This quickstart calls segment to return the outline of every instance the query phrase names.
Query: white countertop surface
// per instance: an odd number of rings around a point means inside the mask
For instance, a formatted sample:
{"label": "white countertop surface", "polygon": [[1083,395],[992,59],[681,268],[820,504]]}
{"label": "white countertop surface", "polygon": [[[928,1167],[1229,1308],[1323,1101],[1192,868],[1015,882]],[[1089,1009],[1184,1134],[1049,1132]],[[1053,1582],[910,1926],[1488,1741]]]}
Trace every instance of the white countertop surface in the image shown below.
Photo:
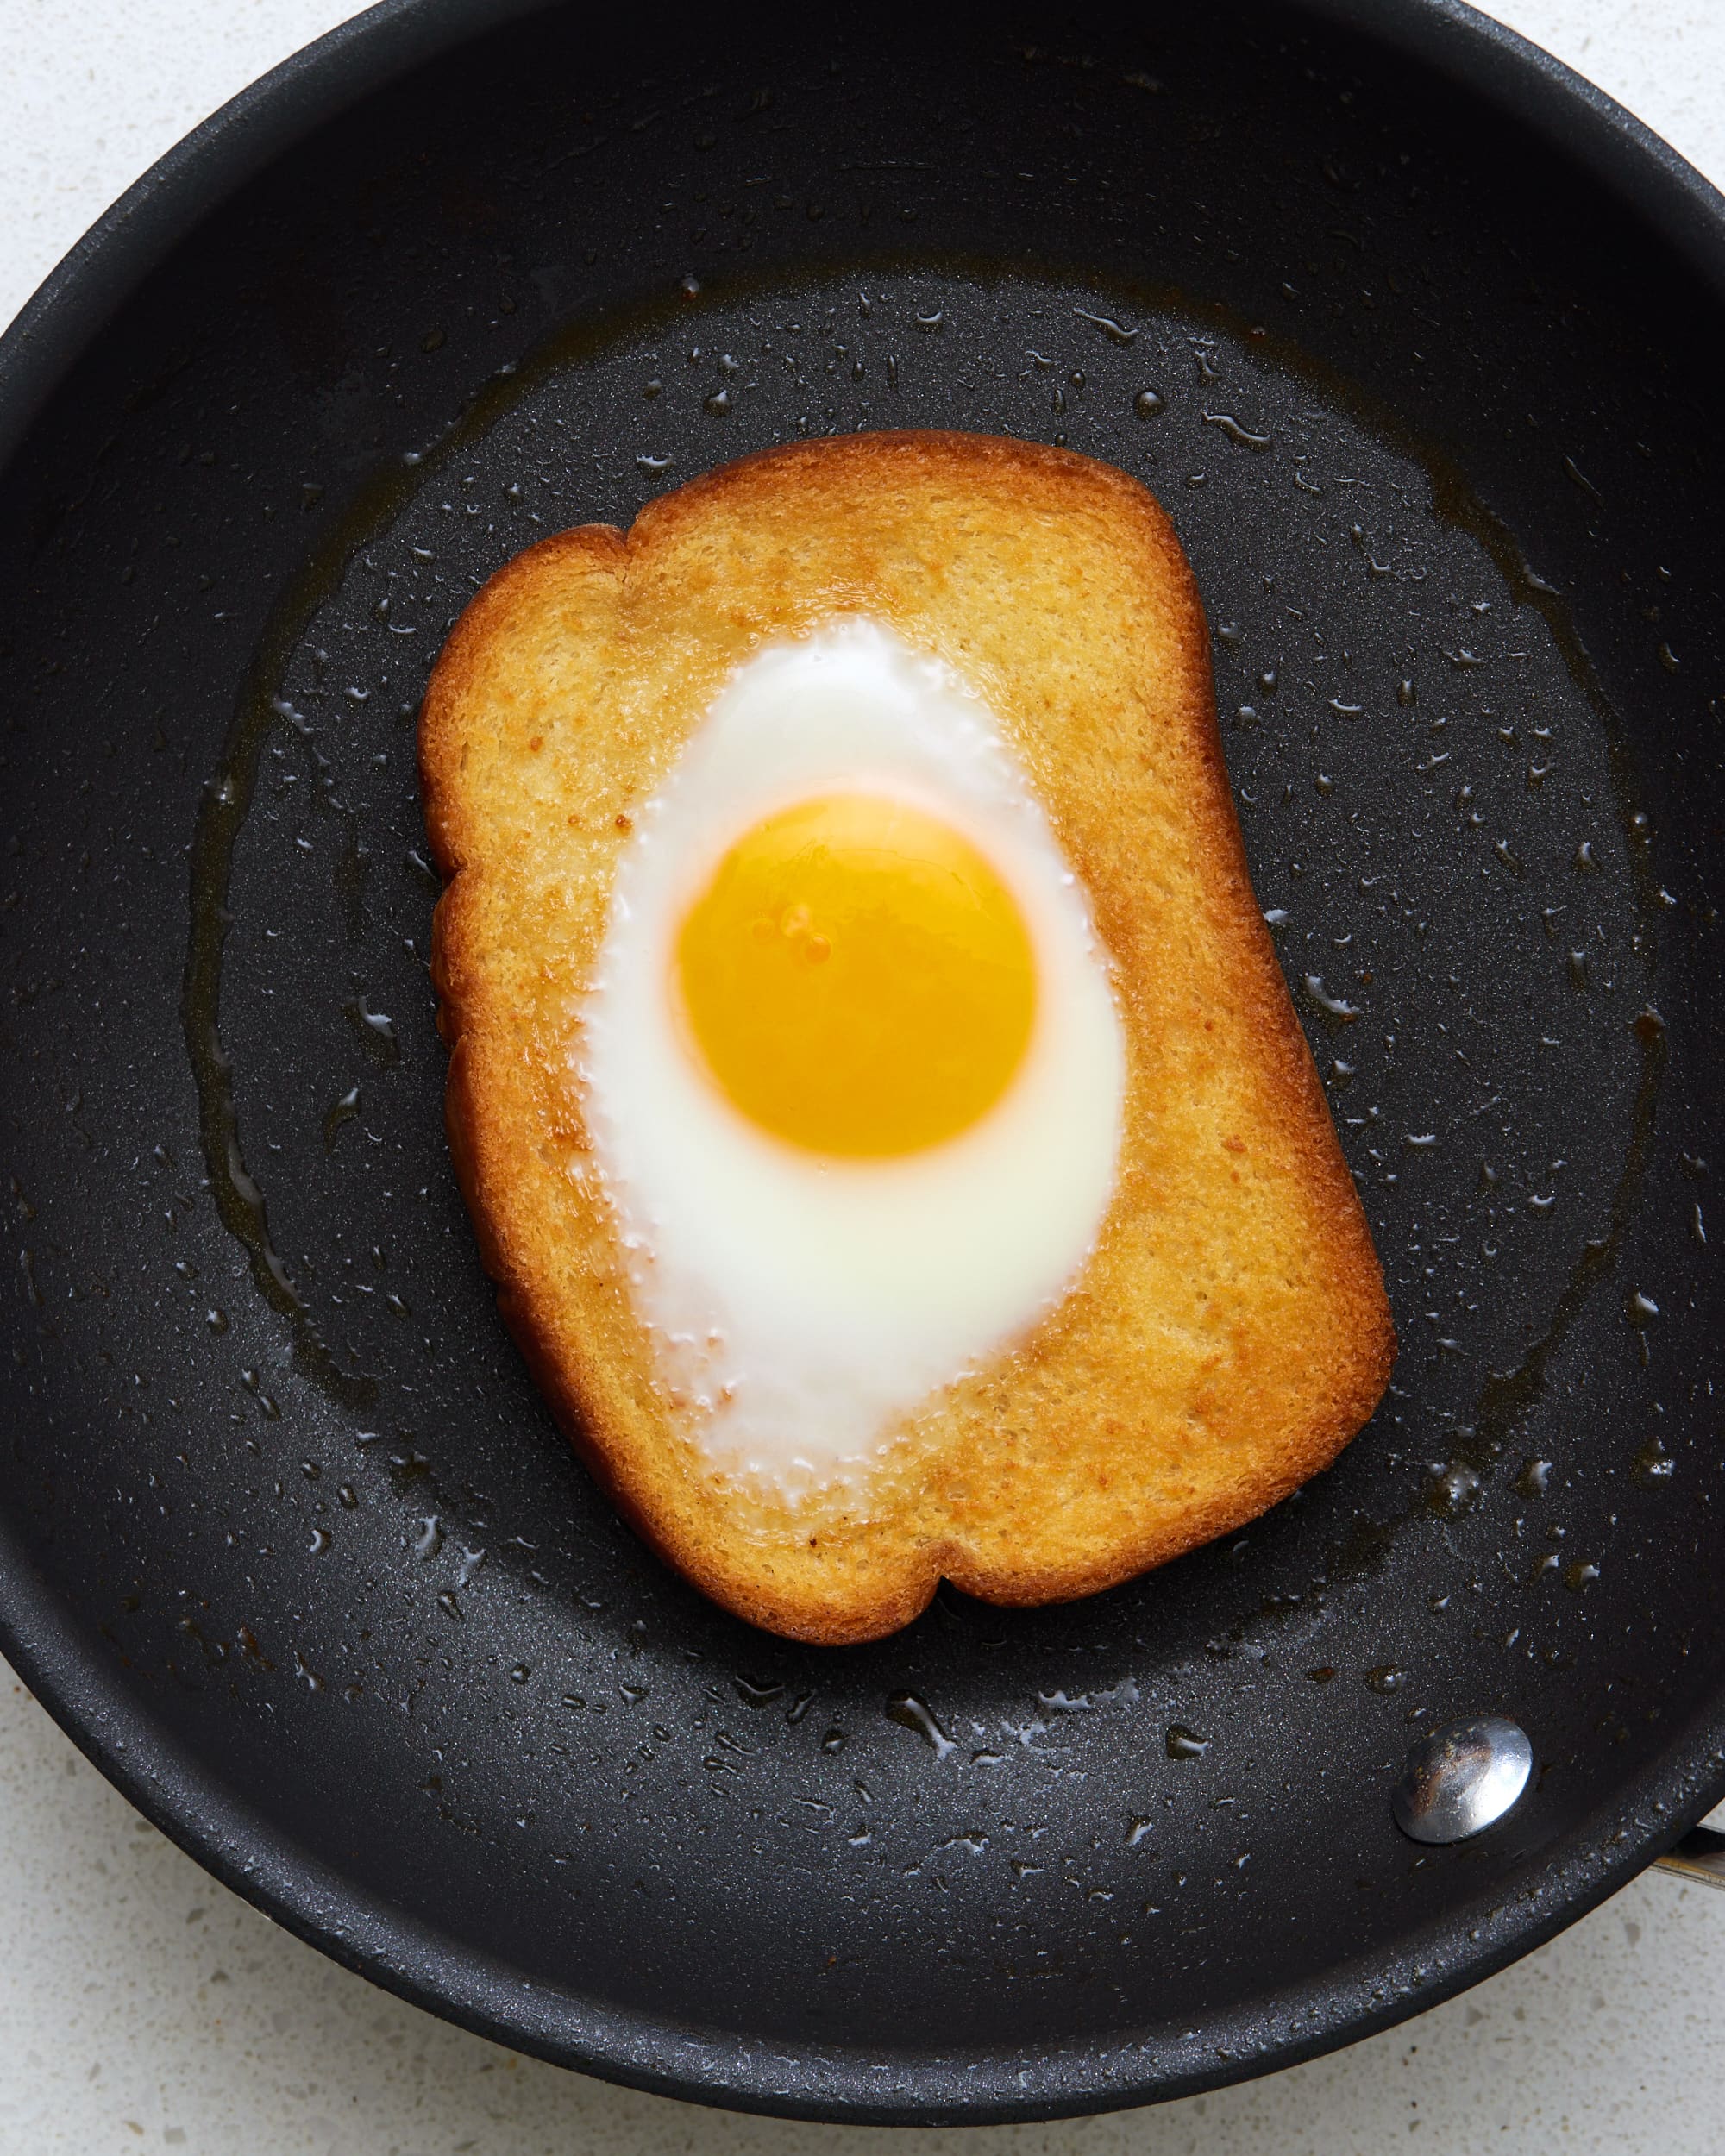
{"label": "white countertop surface", "polygon": [[[168,2147],[217,2156],[664,2156],[693,2148],[723,2156],[810,2150],[822,2156],[961,2149],[969,2156],[1372,2156],[1409,2145],[1447,2155],[1713,2155],[1725,2141],[1725,1896],[1650,1873],[1540,1952],[1465,1996],[1350,2051],[1240,2088],[1146,2111],[1059,2125],[938,2133],[813,2127],[718,2114],[608,2087],[514,2055],[438,2021],[331,1965],[214,1883],[115,1795],[0,1665],[0,2156],[95,2156]],[[6,320],[105,205],[188,128],[270,66],[355,10],[327,0],[0,0],[7,114],[0,135],[0,323]],[[1592,78],[1725,186],[1725,0],[1517,0],[1490,10]]]}

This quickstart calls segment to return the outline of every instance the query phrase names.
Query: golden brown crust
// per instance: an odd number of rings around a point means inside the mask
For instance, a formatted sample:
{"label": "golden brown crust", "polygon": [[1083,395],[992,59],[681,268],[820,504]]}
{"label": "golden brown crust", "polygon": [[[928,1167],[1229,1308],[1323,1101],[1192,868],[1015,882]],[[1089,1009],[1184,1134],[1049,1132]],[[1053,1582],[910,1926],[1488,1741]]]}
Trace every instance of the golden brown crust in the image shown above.
{"label": "golden brown crust", "polygon": [[[505,1317],[580,1454],[644,1538],[718,1601],[763,1628],[824,1645],[881,1638],[918,1614],[942,1576],[994,1603],[1030,1605],[1093,1594],[1245,1523],[1331,1462],[1382,1397],[1396,1347],[1377,1257],[1253,894],[1216,728],[1204,617],[1187,561],[1161,507],[1137,481],[1075,454],[993,437],[907,432],[811,441],[738,461],[649,504],[628,535],[593,525],[551,537],[508,564],[469,605],[436,664],[421,721],[427,826],[447,887],[434,926],[434,970],[451,1056],[447,1113],[455,1161]],[[925,1405],[862,1498],[798,1512],[720,1482],[674,1425],[621,1269],[569,1063],[581,993],[603,933],[611,879],[632,816],[662,781],[722,681],[762,645],[845,613],[868,613],[965,674],[1002,720],[1082,884],[1115,968],[1129,1063],[1118,1188],[1095,1255],[1062,1306],[1007,1355]]]}

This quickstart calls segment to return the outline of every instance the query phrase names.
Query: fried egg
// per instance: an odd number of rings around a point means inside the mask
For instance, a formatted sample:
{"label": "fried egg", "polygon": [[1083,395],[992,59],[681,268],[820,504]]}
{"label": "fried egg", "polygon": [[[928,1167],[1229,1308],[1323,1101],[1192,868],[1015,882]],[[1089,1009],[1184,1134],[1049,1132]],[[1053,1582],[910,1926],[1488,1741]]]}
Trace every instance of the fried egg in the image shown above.
{"label": "fried egg", "polygon": [[724,684],[624,849],[585,1012],[576,1069],[596,1163],[617,1219],[634,1300],[690,1434],[717,1466],[796,1495],[866,1471],[900,1436],[920,1403],[1007,1348],[1059,1303],[1093,1249],[1113,1188],[1125,1085],[1123,1029],[1085,896],[988,703],[948,667],[868,619],[843,619],[757,653]]}

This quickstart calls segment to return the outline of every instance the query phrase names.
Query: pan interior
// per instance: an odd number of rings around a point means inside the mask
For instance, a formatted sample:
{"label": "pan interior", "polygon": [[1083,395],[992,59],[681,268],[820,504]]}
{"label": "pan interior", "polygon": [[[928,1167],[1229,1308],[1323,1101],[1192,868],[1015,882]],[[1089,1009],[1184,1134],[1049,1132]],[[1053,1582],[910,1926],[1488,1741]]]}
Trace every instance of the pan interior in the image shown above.
{"label": "pan interior", "polygon": [[[1551,166],[1466,131],[1468,106],[1346,42],[1232,15],[1071,65],[988,32],[892,66],[862,48],[699,51],[642,83],[629,53],[582,53],[561,17],[515,27],[328,128],[210,221],[130,305],[36,429],[0,505],[6,649],[21,695],[8,738],[7,1100],[21,1288],[8,1311],[6,1514],[101,1657],[202,1768],[362,1893],[582,2008],[782,2053],[785,2102],[820,2088],[821,2058],[891,2056],[909,2093],[936,2063],[1151,2042],[1129,2093],[1227,2071],[1188,2031],[1255,2026],[1264,2053],[1311,2039],[1272,2002],[1345,1964],[1383,1971],[1416,1926],[1479,1930],[1687,1726],[1718,1682],[1709,1229],[1714,722],[1724,676],[1715,481],[1685,303],[1621,246],[1603,273],[1568,218],[1530,261],[1522,213],[1558,198]],[[1403,1348],[1389,1400],[1336,1469],[1245,1534],[1086,1605],[1005,1614],[950,1593],[899,1639],[840,1654],[789,1647],[724,1618],[644,1553],[570,1460],[497,1320],[448,1164],[425,942],[433,899],[414,778],[413,723],[430,661],[476,585],[522,547],[776,441],[881,425],[959,427],[1066,444],[1145,478],[1173,517],[1209,610],[1223,737],[1256,883],[1379,1244]],[[1528,1727],[1541,1773],[1510,1821],[1466,1849],[1416,1852],[1390,1824],[1388,1787],[1421,1731],[1492,1710]],[[574,2021],[544,2049],[624,2064]]]}

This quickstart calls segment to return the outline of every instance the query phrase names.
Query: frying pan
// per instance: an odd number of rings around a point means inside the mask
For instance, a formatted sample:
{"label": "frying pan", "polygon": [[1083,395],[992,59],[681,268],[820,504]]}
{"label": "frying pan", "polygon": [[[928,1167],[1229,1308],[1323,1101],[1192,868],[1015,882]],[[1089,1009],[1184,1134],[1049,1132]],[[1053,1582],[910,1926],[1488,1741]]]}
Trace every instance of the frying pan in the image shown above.
{"label": "frying pan", "polygon": [[[417,3],[380,7],[282,68],[166,159],[57,272],[0,349],[5,1170],[12,1227],[0,1470],[0,1646],[97,1764],[211,1871],[350,1967],[509,2044],[639,2086],[747,2109],[883,2122],[1029,2119],[1145,2102],[1278,2067],[1412,2014],[1522,1953],[1625,1882],[1725,1794],[1717,1160],[1724,535],[1718,404],[1725,216],[1697,175],[1595,91],[1463,7],[1414,0],[851,20]],[[774,440],[881,424],[964,427],[1064,442],[1144,476],[1170,507],[1208,600],[1226,746],[1256,881],[1383,1255],[1404,1346],[1384,1407],[1332,1471],[1245,1533],[1088,1603],[1003,1614],[947,1592],[898,1639],[827,1653],[757,1635],[711,1608],[637,1545],[572,1462],[497,1322],[443,1149],[412,719],[431,657],[471,590],[521,546]],[[1392,1823],[1389,1789],[1422,1733],[1487,1712],[1521,1723],[1537,1764],[1521,1802],[1475,1839],[1422,1849]]]}

